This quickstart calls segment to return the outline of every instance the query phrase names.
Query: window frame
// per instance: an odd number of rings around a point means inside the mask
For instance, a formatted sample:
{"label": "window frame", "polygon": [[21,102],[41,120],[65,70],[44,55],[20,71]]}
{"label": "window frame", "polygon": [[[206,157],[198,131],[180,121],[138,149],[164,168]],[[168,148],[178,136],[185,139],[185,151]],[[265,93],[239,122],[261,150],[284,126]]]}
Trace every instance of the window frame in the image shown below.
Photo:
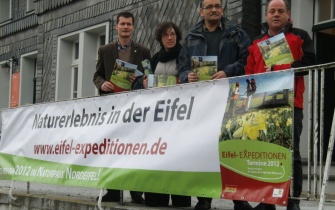
{"label": "window frame", "polygon": [[75,99],[78,98],[78,66],[74,66],[73,68],[72,66],[71,72],[72,70],[71,75],[71,81],[72,79],[71,88],[71,99]]}
{"label": "window frame", "polygon": [[34,2],[36,0],[27,0],[26,3],[26,11],[27,13],[31,13],[35,11]]}
{"label": "window frame", "polygon": [[[315,11],[315,24],[320,24],[330,22],[335,20],[335,0],[329,0],[329,2],[326,2],[327,3],[327,5],[323,5],[322,3],[326,3],[325,2],[325,1],[317,1]],[[329,14],[329,17],[319,17],[324,14]],[[328,8],[330,9],[328,11],[324,11],[323,9],[325,9]],[[329,6],[328,3],[330,3],[330,5]],[[322,12],[321,10],[322,9]]]}
{"label": "window frame", "polygon": [[[106,43],[109,36],[109,32],[110,20],[96,25],[66,34],[62,35],[58,37],[56,77],[55,100],[64,100],[73,99],[75,95],[74,92],[76,92],[77,98],[97,96],[99,92],[92,81],[93,75],[95,71],[98,54],[98,50],[91,50],[100,48],[100,38],[102,35],[106,35],[105,41]],[[76,43],[79,43],[79,48],[78,59],[75,59],[76,50],[75,49]],[[78,68],[77,80],[77,90],[74,89],[76,72],[75,68]]]}
{"label": "window frame", "polygon": [[[12,17],[12,0],[0,0],[0,25],[6,24],[7,23],[11,21]],[[8,17],[2,17],[1,14],[7,13],[8,10]],[[5,8],[3,5],[6,2],[8,1],[8,7],[7,4]]]}
{"label": "window frame", "polygon": [[71,99],[74,99],[78,97],[78,72],[79,54],[80,47],[79,42],[79,40],[73,42],[72,58],[71,73]]}
{"label": "window frame", "polygon": [[[106,41],[107,37],[105,33],[100,33],[97,38],[97,44],[98,42],[96,50],[97,51],[96,58],[96,63],[98,59],[98,51],[101,46],[106,45],[107,41],[107,39]],[[105,36],[105,41],[102,45],[101,41],[102,36]]]}

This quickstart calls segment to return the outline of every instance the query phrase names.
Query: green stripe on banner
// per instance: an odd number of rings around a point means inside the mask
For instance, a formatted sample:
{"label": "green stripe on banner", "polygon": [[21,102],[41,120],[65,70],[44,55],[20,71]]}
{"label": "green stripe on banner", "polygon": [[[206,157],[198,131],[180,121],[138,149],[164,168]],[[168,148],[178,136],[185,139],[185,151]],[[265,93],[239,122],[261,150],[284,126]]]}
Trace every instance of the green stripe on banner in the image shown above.
{"label": "green stripe on banner", "polygon": [[136,169],[107,168],[99,167],[94,167],[66,164],[45,161],[24,157],[11,155],[0,153],[1,168],[0,169],[0,179],[5,180],[11,180],[26,181],[61,185],[76,186],[94,188],[104,188],[130,190],[138,191],[166,193],[174,194],[220,198],[221,189],[221,181],[220,172],[192,172],[170,171],[160,171]]}

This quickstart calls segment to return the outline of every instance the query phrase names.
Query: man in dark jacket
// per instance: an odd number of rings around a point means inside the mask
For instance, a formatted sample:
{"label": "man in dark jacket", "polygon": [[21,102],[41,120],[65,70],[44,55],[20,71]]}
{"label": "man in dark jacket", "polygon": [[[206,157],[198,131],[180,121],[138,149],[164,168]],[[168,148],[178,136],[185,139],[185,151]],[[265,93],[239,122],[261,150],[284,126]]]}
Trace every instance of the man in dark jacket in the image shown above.
{"label": "man in dark jacket", "polygon": [[[131,13],[127,12],[123,12],[117,15],[117,22],[116,29],[118,32],[118,39],[116,42],[105,45],[100,47],[98,53],[99,55],[96,67],[96,71],[93,77],[93,81],[99,91],[99,95],[106,94],[115,92],[114,87],[110,81],[110,78],[117,58],[118,59],[133,64],[138,65],[138,69],[143,72],[143,68],[140,62],[146,59],[150,59],[150,50],[132,41],[131,37],[133,33],[134,29],[134,17]],[[102,198],[102,202],[115,202],[120,201],[120,190],[107,189],[107,193]],[[134,203],[144,204],[144,200],[142,197],[142,192],[130,191],[131,196]],[[130,82],[134,82],[136,79],[135,75],[130,78]]]}
{"label": "man in dark jacket", "polygon": [[[307,32],[301,29],[293,28],[290,18],[291,14],[290,6],[287,0],[270,0],[266,6],[266,21],[268,22],[262,24],[262,28],[265,33],[255,39],[252,46],[249,47],[249,55],[247,61],[247,65],[245,68],[246,74],[251,74],[267,72],[307,66],[315,64],[315,53],[312,41]],[[303,108],[304,79],[303,76],[304,72],[295,74],[294,93],[294,123],[293,166],[293,192],[291,193],[294,197],[298,197],[301,195],[302,187],[302,166],[300,152],[300,137],[302,130]],[[294,60],[292,63],[272,65],[273,66],[266,66],[260,50],[257,44],[262,41],[266,40],[280,33],[284,33],[285,36],[292,53]],[[293,200],[289,199],[287,210],[300,210],[299,204],[299,200]],[[254,209],[259,210],[274,210],[275,206],[271,204],[265,204],[261,203]]]}
{"label": "man in dark jacket", "polygon": [[[98,53],[99,55],[96,67],[96,71],[93,77],[93,81],[98,90],[100,95],[105,94],[114,93],[114,88],[110,80],[116,60],[117,59],[133,64],[137,65],[138,69],[143,72],[143,68],[141,64],[143,60],[151,58],[149,49],[139,44],[134,42],[131,38],[134,30],[134,17],[131,13],[127,12],[123,12],[117,15],[117,20],[116,29],[118,32],[118,39],[117,41],[100,47]],[[130,81],[132,82],[137,79],[133,76]]]}
{"label": "man in dark jacket", "polygon": [[251,43],[246,33],[240,28],[222,16],[224,11],[220,0],[202,0],[201,3],[200,14],[204,19],[197,23],[194,29],[190,31],[185,40],[179,58],[179,78],[182,83],[191,82],[197,82],[199,78],[195,73],[191,72],[191,56],[217,56],[218,58],[217,65],[218,69],[217,73],[212,76],[212,79],[217,79],[235,76],[239,76],[244,74],[244,68],[248,54],[248,48]]}
{"label": "man in dark jacket", "polygon": [[[195,73],[191,71],[192,65],[192,56],[217,56],[217,72],[210,79],[217,79],[242,75],[244,74],[244,68],[248,54],[248,47],[251,43],[246,33],[242,29],[235,25],[225,18],[223,16],[224,11],[221,0],[202,0],[200,4],[200,14],[204,19],[197,23],[194,29],[189,32],[183,44],[181,52],[179,56],[179,78],[182,83],[193,82],[199,81],[199,76]],[[206,210],[211,208],[211,198],[206,198],[198,197],[198,202],[195,207],[195,210]],[[235,205],[235,210],[249,210],[253,208],[246,202],[238,201],[234,201]]]}

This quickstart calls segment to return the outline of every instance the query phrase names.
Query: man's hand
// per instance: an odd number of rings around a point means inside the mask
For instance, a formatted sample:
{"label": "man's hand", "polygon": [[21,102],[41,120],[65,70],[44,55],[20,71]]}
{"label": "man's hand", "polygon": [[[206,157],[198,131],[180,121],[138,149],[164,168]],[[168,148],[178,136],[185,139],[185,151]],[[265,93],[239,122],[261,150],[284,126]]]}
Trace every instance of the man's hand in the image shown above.
{"label": "man's hand", "polygon": [[188,82],[198,82],[199,81],[199,77],[196,73],[192,72],[188,73]]}
{"label": "man's hand", "polygon": [[134,74],[130,76],[130,82],[132,83],[136,80],[136,76]]}
{"label": "man's hand", "polygon": [[107,81],[106,81],[102,84],[101,89],[102,91],[107,92],[114,92],[114,87],[111,82]]}
{"label": "man's hand", "polygon": [[219,71],[213,75],[211,79],[214,80],[212,79],[216,79],[227,78],[227,77],[224,71]]}
{"label": "man's hand", "polygon": [[271,72],[272,70],[272,66],[266,66],[264,67],[265,71],[266,72]]}

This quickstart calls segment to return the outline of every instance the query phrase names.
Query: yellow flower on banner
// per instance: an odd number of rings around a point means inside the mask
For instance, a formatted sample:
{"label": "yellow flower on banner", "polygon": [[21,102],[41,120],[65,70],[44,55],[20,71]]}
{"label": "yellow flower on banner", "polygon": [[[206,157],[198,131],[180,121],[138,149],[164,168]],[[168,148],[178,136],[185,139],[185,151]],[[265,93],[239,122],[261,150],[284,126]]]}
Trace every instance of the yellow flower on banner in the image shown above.
{"label": "yellow flower on banner", "polygon": [[245,113],[240,115],[236,115],[234,118],[228,119],[224,125],[222,134],[223,140],[227,139],[255,140],[270,142],[283,142],[285,146],[289,147],[292,140],[292,134],[290,133],[290,129],[285,129],[289,126],[291,126],[293,121],[292,114],[293,113],[291,108],[280,108],[276,109],[258,110],[257,111]]}
{"label": "yellow flower on banner", "polygon": [[241,138],[242,136],[243,127],[238,128],[233,134],[233,137],[236,138]]}
{"label": "yellow flower on banner", "polygon": [[278,119],[275,123],[277,127],[280,127],[280,124]]}
{"label": "yellow flower on banner", "polygon": [[259,136],[259,131],[258,126],[256,126],[246,125],[244,128],[245,133],[249,138],[249,139],[253,140],[257,140],[257,139]]}
{"label": "yellow flower on banner", "polygon": [[231,126],[232,120],[230,119],[227,123],[226,126],[226,128],[229,132],[231,128]]}
{"label": "yellow flower on banner", "polygon": [[239,118],[237,119],[238,125],[243,126],[243,118]]}
{"label": "yellow flower on banner", "polygon": [[276,119],[278,117],[277,114],[273,114],[272,117],[272,119]]}
{"label": "yellow flower on banner", "polygon": [[270,114],[268,113],[266,113],[265,118],[268,119],[270,118]]}
{"label": "yellow flower on banner", "polygon": [[254,116],[253,121],[256,122],[257,122],[258,126],[258,128],[259,130],[264,132],[266,136],[267,134],[267,121],[264,115],[262,114],[260,113],[262,112],[260,112],[254,113]]}

